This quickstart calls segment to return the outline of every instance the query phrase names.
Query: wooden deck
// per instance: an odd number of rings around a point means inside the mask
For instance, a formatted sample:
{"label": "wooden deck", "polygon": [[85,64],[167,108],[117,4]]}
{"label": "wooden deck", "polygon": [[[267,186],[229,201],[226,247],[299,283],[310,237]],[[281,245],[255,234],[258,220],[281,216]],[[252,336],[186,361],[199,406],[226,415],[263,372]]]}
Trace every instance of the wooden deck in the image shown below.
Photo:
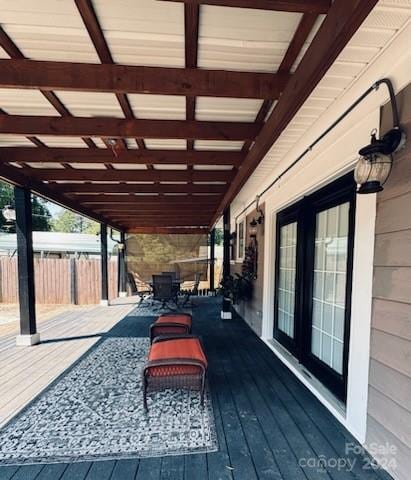
{"label": "wooden deck", "polygon": [[59,315],[40,323],[39,329],[42,343],[31,348],[15,346],[15,330],[0,336],[0,426],[5,423],[29,401],[39,393],[90,348],[102,335],[108,331],[132,309],[133,305],[127,304],[113,306],[76,309]]}
{"label": "wooden deck", "polygon": [[[0,467],[0,480],[161,480],[255,480],[259,479],[274,480],[379,480],[392,478],[383,471],[364,469],[364,456],[345,453],[346,443],[356,443],[352,437],[252,332],[242,320],[224,321],[219,320],[219,303],[214,299],[197,299],[201,307],[194,309],[194,330],[202,335],[210,364],[209,378],[220,450],[214,453],[141,459],[14,467]],[[73,329],[73,322],[62,319],[43,333],[43,338],[48,338],[50,343],[14,354],[7,362],[6,374],[11,367],[21,371],[19,383],[12,374],[9,386],[1,392],[9,396],[25,378],[34,378],[35,391],[40,391],[47,382],[41,377],[47,377],[49,381],[57,375],[49,359],[65,361],[58,365],[59,372],[97,340],[93,337],[70,341],[67,337],[83,337],[102,333],[115,325],[106,335],[147,336],[147,328],[153,318],[128,316],[118,323],[118,318],[127,313],[127,305],[105,308],[104,312],[111,310],[110,319],[99,307],[89,319],[77,319],[77,327]],[[351,462],[352,468],[337,469],[333,460],[344,459]],[[26,402],[35,394],[31,388],[23,394]],[[22,365],[29,361],[31,373],[23,373]],[[2,363],[7,356],[3,353],[13,348],[3,345]],[[324,468],[318,468],[318,461],[325,463]],[[56,331],[61,341],[54,342]],[[16,393],[10,396],[16,401]]]}

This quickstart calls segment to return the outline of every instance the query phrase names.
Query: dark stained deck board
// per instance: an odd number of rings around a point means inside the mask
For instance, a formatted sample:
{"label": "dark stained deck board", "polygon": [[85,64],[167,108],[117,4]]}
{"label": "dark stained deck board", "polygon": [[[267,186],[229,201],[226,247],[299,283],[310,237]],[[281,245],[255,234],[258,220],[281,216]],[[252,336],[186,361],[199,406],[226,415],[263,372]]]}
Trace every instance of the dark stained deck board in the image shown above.
{"label": "dark stained deck board", "polygon": [[110,480],[134,479],[139,465],[139,459],[126,459],[124,460],[118,460],[115,465],[111,475]]}
{"label": "dark stained deck board", "polygon": [[[209,361],[209,382],[214,412],[220,451],[204,454],[110,461],[83,462],[68,464],[23,466],[19,467],[0,467],[0,480],[119,480],[308,480],[387,480],[391,478],[385,471],[363,470],[363,457],[350,454],[348,458],[356,460],[353,471],[338,470],[328,467],[323,471],[300,467],[299,462],[300,457],[317,458],[322,454],[326,458],[345,457],[345,442],[356,442],[351,435],[299,381],[242,320],[221,321],[219,317],[219,301],[214,299],[200,298],[201,307],[193,309],[194,331],[202,336]],[[153,317],[135,317],[128,315],[107,334],[118,336],[146,336]]]}

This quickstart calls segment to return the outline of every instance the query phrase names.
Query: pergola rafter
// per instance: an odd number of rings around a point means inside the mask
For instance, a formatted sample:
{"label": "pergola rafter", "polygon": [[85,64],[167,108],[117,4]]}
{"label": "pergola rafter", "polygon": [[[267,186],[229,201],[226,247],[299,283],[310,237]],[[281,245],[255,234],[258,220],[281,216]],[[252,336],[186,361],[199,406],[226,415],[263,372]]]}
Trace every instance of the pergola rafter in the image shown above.
{"label": "pergola rafter", "polygon": [[[360,25],[377,0],[254,0],[168,0],[184,3],[185,67],[181,68],[116,65],[91,0],[74,0],[101,64],[37,61],[27,59],[5,31],[0,28],[0,44],[11,58],[0,61],[0,88],[38,89],[62,117],[21,115],[10,115],[0,110],[0,133],[26,136],[36,147],[0,147],[0,176],[18,185],[31,185],[34,191],[104,223],[131,231],[192,231],[211,227],[230,203]],[[198,67],[198,45],[201,5],[207,5],[298,12],[303,14],[277,72],[269,73],[204,69]],[[201,121],[196,119],[196,96],[260,99],[264,100],[254,122]],[[74,116],[58,97],[58,91],[109,92],[116,96],[125,118]],[[136,119],[127,94],[184,95],[186,105],[185,120]],[[91,148],[48,148],[41,136],[80,137]],[[196,150],[196,140],[216,142],[242,142],[242,151]],[[148,140],[183,140],[186,144],[186,150],[150,150]],[[326,14],[324,21],[294,73],[294,65],[320,14]],[[97,148],[91,137],[101,137],[108,149]],[[135,139],[138,149],[127,148],[126,138]],[[267,115],[278,100],[268,119]]]}

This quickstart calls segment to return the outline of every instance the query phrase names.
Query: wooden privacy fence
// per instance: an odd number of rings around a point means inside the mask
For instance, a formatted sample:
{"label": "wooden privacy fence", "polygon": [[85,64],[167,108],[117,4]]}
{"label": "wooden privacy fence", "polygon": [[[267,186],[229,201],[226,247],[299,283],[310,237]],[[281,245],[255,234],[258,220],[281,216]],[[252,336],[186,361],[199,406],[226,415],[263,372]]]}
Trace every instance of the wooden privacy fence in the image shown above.
{"label": "wooden privacy fence", "polygon": [[[36,303],[41,304],[96,304],[100,302],[101,282],[101,268],[99,259],[58,259],[34,258]],[[18,303],[17,257],[0,257],[0,303]],[[117,297],[117,260],[111,260],[108,265],[109,275],[109,299]]]}

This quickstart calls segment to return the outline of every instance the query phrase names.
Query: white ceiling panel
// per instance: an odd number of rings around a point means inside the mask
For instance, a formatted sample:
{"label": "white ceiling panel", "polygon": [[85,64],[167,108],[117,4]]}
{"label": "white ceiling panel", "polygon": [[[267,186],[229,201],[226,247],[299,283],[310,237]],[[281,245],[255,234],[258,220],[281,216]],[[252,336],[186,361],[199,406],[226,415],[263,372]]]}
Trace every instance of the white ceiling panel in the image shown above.
{"label": "white ceiling panel", "polygon": [[29,140],[22,136],[8,135],[4,134],[0,134],[0,147],[7,146],[33,146],[34,149],[33,143],[29,141]]}
{"label": "white ceiling panel", "polygon": [[81,138],[75,137],[65,137],[45,136],[38,136],[36,137],[49,147],[81,147],[85,148],[85,145]]}
{"label": "white ceiling panel", "polygon": [[0,0],[1,23],[3,28],[27,58],[38,60],[70,61],[77,62],[98,62],[98,58],[76,7],[74,1],[50,0],[35,1],[31,0]]}
{"label": "white ceiling panel", "polygon": [[185,59],[184,52],[184,5],[179,3],[160,2],[153,0],[122,0],[118,1],[108,0],[94,0],[93,4],[114,60],[117,63],[136,65],[183,67]]}
{"label": "white ceiling panel", "polygon": [[213,140],[196,140],[194,146],[195,150],[211,150],[234,151],[240,151],[243,145],[245,143],[241,141],[235,141]]}
{"label": "white ceiling panel", "polygon": [[129,94],[128,97],[132,108],[137,118],[154,119],[185,120],[186,116],[185,101],[185,96],[167,95]]}
{"label": "white ceiling panel", "polygon": [[186,141],[178,139],[145,139],[145,144],[148,149],[160,149],[181,150],[186,150]]}
{"label": "white ceiling panel", "polygon": [[15,115],[36,115],[59,116],[58,112],[54,108],[39,91],[35,90],[9,89],[4,89],[0,88],[0,108],[5,110],[8,114]]}
{"label": "white ceiling panel", "polygon": [[111,93],[93,92],[55,91],[56,94],[73,115],[84,117],[103,116],[123,118],[124,116],[117,99],[115,95]]}
{"label": "white ceiling panel", "polygon": [[301,18],[301,14],[293,13],[202,5],[200,15],[198,65],[203,68],[223,68],[231,70],[266,71],[276,71],[283,57]]}
{"label": "white ceiling panel", "polygon": [[196,108],[196,119],[206,121],[219,121],[254,122],[257,114],[263,102],[262,100],[248,99],[222,98],[210,97],[197,97]]}

